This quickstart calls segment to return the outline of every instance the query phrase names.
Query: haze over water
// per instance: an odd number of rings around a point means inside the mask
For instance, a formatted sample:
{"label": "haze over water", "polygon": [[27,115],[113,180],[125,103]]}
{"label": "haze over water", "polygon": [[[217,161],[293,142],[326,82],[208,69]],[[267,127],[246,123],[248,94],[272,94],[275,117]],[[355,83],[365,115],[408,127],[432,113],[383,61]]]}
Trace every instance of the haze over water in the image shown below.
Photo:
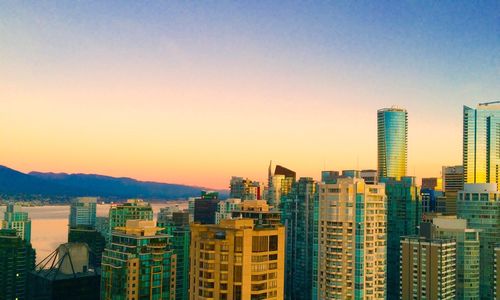
{"label": "haze over water", "polygon": [[[57,248],[61,244],[67,242],[68,232],[68,222],[70,209],[69,205],[50,206],[23,207],[22,210],[27,211],[31,219],[32,223],[31,242],[33,247],[36,251],[36,260],[38,264],[41,261]],[[154,212],[154,220],[160,208],[179,204],[181,208],[187,208],[187,202],[172,201],[164,203],[155,203],[151,204]],[[96,213],[97,217],[107,217],[109,212],[110,204],[98,204]],[[0,208],[0,218],[3,219],[3,213],[5,210],[5,205]]]}

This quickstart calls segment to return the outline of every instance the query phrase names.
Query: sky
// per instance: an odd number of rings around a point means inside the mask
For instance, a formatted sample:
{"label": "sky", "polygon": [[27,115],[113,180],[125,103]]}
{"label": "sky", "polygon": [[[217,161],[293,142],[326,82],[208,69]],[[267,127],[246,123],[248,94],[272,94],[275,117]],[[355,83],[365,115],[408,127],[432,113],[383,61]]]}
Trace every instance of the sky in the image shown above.
{"label": "sky", "polygon": [[185,1],[0,1],[0,164],[25,172],[34,171],[100,174],[225,189],[233,175],[265,181],[269,160],[295,170],[298,175],[319,179],[321,170],[376,168],[376,110],[394,105],[408,109],[409,126],[408,173],[418,177],[440,176],[441,166],[462,164],[462,106],[500,99],[500,2],[492,1]]}

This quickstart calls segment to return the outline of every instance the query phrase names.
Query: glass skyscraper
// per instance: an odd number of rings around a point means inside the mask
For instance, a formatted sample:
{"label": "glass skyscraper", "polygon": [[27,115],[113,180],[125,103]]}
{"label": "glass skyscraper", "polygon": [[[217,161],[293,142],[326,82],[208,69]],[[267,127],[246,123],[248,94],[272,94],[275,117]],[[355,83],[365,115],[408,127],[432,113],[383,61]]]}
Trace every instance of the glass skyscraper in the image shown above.
{"label": "glass skyscraper", "polygon": [[496,245],[500,240],[500,194],[495,183],[488,183],[486,184],[465,184],[464,191],[458,192],[457,207],[457,213],[459,218],[467,219],[469,227],[480,231],[479,235],[480,239],[480,291],[481,299],[493,299],[494,285],[494,249]]}
{"label": "glass skyscraper", "polygon": [[29,241],[20,237],[18,232],[14,229],[9,229],[5,228],[0,230],[0,299],[26,299],[28,280],[28,273],[35,267],[35,252]]}
{"label": "glass skyscraper", "polygon": [[312,295],[313,269],[313,240],[315,236],[314,225],[314,201],[316,188],[316,184],[312,178],[302,177],[293,185],[291,193],[282,199],[282,222],[286,227],[286,246],[285,269],[285,299],[293,300],[296,299],[311,299]]}
{"label": "glass skyscraper", "polygon": [[394,108],[388,108],[377,110],[378,134],[378,169],[379,177],[392,177],[399,180],[401,177],[406,176],[407,166],[407,133],[408,129],[407,120],[407,111],[404,109],[392,107]]}
{"label": "glass skyscraper", "polygon": [[422,205],[420,197],[420,189],[416,184],[415,177],[402,177],[400,181],[392,178],[382,178],[379,180],[385,184],[385,190],[387,197],[387,299],[399,299],[400,262],[400,241],[402,237],[416,235],[418,234],[418,227],[422,218]]}
{"label": "glass skyscraper", "polygon": [[464,178],[464,183],[495,183],[499,184],[500,152],[500,101],[495,102],[481,103],[475,109],[464,106],[463,117],[463,156]]}
{"label": "glass skyscraper", "polygon": [[134,219],[136,220],[127,220],[126,226],[117,228],[112,233],[111,242],[103,253],[101,275],[101,299],[108,300],[135,300],[144,299],[175,300],[176,274],[176,255],[173,251],[169,235],[158,233],[161,229],[157,227],[154,221]]}

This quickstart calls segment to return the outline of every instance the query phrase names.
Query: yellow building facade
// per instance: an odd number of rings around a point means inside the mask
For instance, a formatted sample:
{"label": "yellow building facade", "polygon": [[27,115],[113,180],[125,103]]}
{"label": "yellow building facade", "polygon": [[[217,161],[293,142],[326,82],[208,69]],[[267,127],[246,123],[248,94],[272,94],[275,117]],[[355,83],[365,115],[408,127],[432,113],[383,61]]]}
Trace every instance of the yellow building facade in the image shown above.
{"label": "yellow building facade", "polygon": [[283,299],[284,283],[285,229],[282,225],[266,226],[254,225],[254,219],[238,219],[236,220],[221,220],[221,224],[211,225],[191,224],[190,263],[190,299],[215,299],[219,300],[230,299],[248,300],[253,299]]}

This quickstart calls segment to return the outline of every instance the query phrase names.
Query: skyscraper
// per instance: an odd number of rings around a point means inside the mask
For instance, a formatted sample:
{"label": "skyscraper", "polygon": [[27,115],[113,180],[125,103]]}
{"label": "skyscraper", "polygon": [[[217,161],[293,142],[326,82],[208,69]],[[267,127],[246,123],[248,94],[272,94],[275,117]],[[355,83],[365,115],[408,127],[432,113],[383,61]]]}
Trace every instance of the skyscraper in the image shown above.
{"label": "skyscraper", "polygon": [[434,299],[451,300],[455,299],[455,258],[456,242],[452,239],[432,238],[429,236],[411,236],[401,238],[401,260],[400,295],[399,299],[405,300],[424,299]]}
{"label": "skyscraper", "polygon": [[500,138],[500,100],[495,102],[483,103],[479,104],[475,109],[465,106],[463,112],[463,156],[464,178],[464,183],[496,183],[498,188],[500,183],[499,179],[500,173]]}
{"label": "skyscraper", "polygon": [[189,299],[219,299],[223,300],[236,299],[244,300],[259,299],[283,299],[284,281],[285,229],[282,225],[270,226],[254,225],[254,220],[248,219],[239,219],[237,220],[222,220],[221,224],[205,225],[195,223],[191,225],[192,239],[190,249],[190,294]]}
{"label": "skyscraper", "polygon": [[70,227],[76,227],[82,225],[86,226],[95,227],[96,217],[96,208],[97,198],[91,197],[80,197],[74,199],[71,203],[70,210],[69,223]]}
{"label": "skyscraper", "polygon": [[387,196],[387,293],[388,299],[397,299],[399,295],[400,253],[400,241],[401,237],[406,236],[418,235],[418,226],[422,219],[422,204],[420,198],[420,188],[416,186],[415,177],[402,177],[400,181],[390,178],[381,178],[381,182],[385,182],[385,192]]}
{"label": "skyscraper", "polygon": [[407,111],[404,109],[394,107],[390,108],[381,109],[377,111],[377,120],[378,124],[377,128],[378,136],[378,171],[379,177],[391,177],[399,180],[401,177],[406,176],[407,170],[407,136],[408,130],[407,115]]}
{"label": "skyscraper", "polygon": [[26,293],[28,289],[28,275],[35,265],[35,253],[29,241],[25,240],[18,236],[18,234],[15,229],[4,229],[0,229],[0,299],[26,299]]}
{"label": "skyscraper", "polygon": [[433,218],[431,232],[433,238],[452,239],[456,242],[456,295],[455,299],[459,300],[474,299],[479,299],[480,293],[479,282],[480,270],[479,266],[480,258],[480,249],[479,230],[468,228],[466,219],[457,219],[456,216],[439,216]]}
{"label": "skyscraper", "polygon": [[31,220],[29,217],[27,212],[21,211],[20,207],[12,203],[9,203],[6,210],[4,214],[4,219],[2,222],[2,228],[7,229],[15,229],[17,234],[20,238],[30,242],[31,238]]}
{"label": "skyscraper", "polygon": [[286,246],[285,269],[285,299],[311,299],[312,295],[313,269],[313,241],[315,237],[314,224],[314,204],[316,184],[312,178],[306,178],[302,177],[294,185],[291,192],[288,196],[283,198],[282,205],[282,222],[285,226],[286,230]]}
{"label": "skyscraper", "polygon": [[188,293],[189,289],[189,259],[190,237],[189,213],[186,211],[174,211],[171,213],[167,210],[161,210],[158,214],[158,222],[157,220],[158,227],[162,228],[161,233],[167,234],[172,237],[170,238],[172,247],[176,256],[177,263],[175,272],[176,276],[176,281],[175,296],[177,300],[183,300],[188,299],[189,295]]}
{"label": "skyscraper", "polygon": [[493,265],[495,244],[500,240],[500,194],[495,183],[483,184],[464,184],[464,191],[458,192],[457,211],[458,217],[468,220],[468,227],[475,229],[480,230],[480,289],[481,299],[492,299],[494,287],[494,270]]}
{"label": "skyscraper", "polygon": [[112,234],[112,240],[103,253],[101,275],[101,300],[124,299],[136,300],[143,299],[151,299],[174,300],[176,283],[176,256],[172,250],[168,235],[159,233],[160,228],[156,227],[155,221],[135,220],[127,220],[125,227],[117,227]]}
{"label": "skyscraper", "polygon": [[140,199],[128,199],[127,202],[111,206],[109,210],[109,233],[110,237],[115,227],[125,227],[127,220],[153,220],[153,212],[152,208],[150,204]]}
{"label": "skyscraper", "polygon": [[312,294],[316,295],[316,299],[385,299],[386,291],[386,198],[383,184],[379,185],[371,185],[365,184],[363,179],[357,178],[339,178],[336,183],[328,184],[322,183],[318,185],[319,201],[319,217],[317,283],[312,283],[318,290]]}

